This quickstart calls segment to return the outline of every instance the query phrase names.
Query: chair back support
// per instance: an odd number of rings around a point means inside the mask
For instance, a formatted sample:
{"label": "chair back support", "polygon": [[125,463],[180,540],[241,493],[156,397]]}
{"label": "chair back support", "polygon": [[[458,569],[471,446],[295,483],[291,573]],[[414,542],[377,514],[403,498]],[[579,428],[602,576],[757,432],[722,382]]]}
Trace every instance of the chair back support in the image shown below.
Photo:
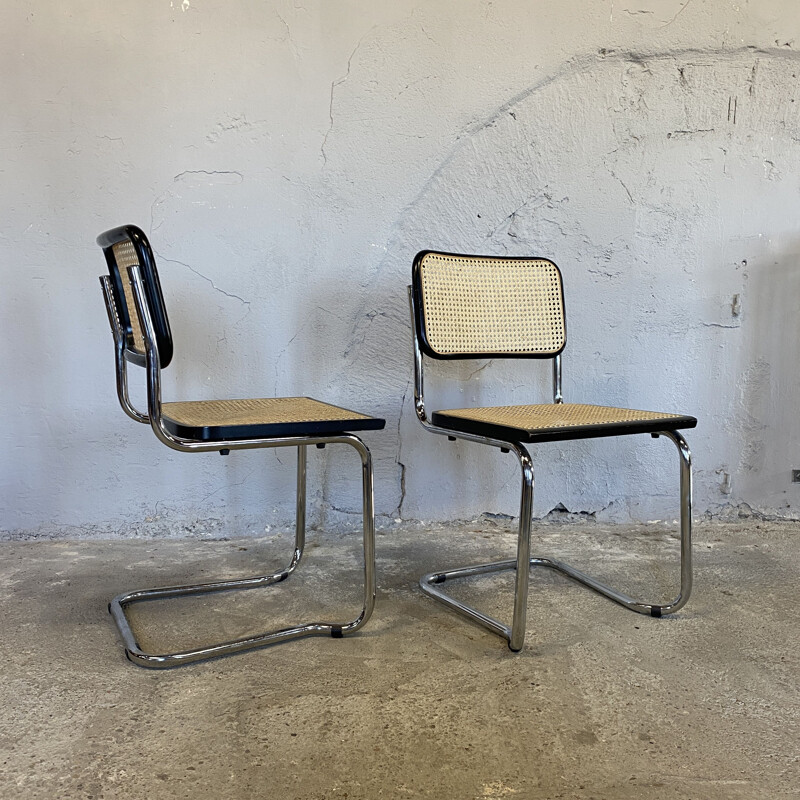
{"label": "chair back support", "polygon": [[138,266],[143,280],[148,306],[155,330],[157,348],[161,367],[165,367],[170,363],[173,353],[173,342],[153,252],[145,234],[137,226],[127,225],[107,231],[97,238],[97,243],[103,250],[108,266],[116,315],[125,339],[125,353],[127,360],[144,367],[146,363],[146,352],[143,328],[134,300],[133,287],[128,269],[133,266]]}
{"label": "chair back support", "polygon": [[556,265],[548,259],[460,255],[423,250],[414,260],[412,281],[416,311],[416,329],[422,350],[432,358],[445,359],[500,357],[552,358],[561,353],[566,343],[566,323],[561,273]]}

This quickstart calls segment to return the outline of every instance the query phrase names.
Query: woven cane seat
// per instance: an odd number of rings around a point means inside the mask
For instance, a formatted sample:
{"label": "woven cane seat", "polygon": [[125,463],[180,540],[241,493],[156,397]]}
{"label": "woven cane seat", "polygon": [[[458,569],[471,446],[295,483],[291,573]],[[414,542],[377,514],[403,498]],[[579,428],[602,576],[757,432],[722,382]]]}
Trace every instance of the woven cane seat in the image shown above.
{"label": "woven cane seat", "polygon": [[691,416],[582,404],[540,404],[473,408],[436,411],[432,415],[432,423],[443,428],[506,441],[529,442],[569,440],[692,428],[696,426],[697,420]]}
{"label": "woven cane seat", "polygon": [[305,397],[284,398],[272,398],[171,402],[162,404],[162,419],[167,430],[178,437],[206,441],[309,435],[324,435],[361,430],[383,429],[386,421]]}

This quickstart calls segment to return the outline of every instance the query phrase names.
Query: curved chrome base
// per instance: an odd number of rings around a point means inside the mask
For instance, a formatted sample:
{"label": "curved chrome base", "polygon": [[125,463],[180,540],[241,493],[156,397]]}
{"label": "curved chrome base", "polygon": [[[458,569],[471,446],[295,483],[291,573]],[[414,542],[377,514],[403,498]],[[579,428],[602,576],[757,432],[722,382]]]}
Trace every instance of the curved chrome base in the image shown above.
{"label": "curved chrome base", "polygon": [[[124,642],[127,657],[134,663],[147,668],[168,668],[215,657],[232,654],[300,637],[319,635],[337,638],[358,631],[369,620],[374,607],[376,591],[375,569],[373,485],[372,463],[369,450],[358,437],[351,434],[344,434],[326,439],[322,437],[297,437],[297,514],[294,555],[285,568],[270,575],[192,585],[175,586],[132,591],[115,597],[109,605],[109,610],[118,627]],[[160,654],[146,652],[139,646],[126,614],[126,608],[137,602],[232,590],[258,588],[277,584],[288,578],[300,563],[305,544],[306,488],[306,449],[308,444],[324,444],[334,442],[350,444],[359,452],[362,462],[364,572],[364,600],[361,612],[354,620],[346,622],[313,622],[271,631],[258,635],[184,651]]]}
{"label": "curved chrome base", "polygon": [[[621,605],[640,614],[657,617],[677,612],[689,599],[692,586],[691,536],[691,454],[683,437],[676,431],[666,431],[652,435],[654,439],[661,435],[668,437],[676,444],[680,457],[681,543],[681,587],[677,599],[665,604],[644,603],[611,588],[569,565],[554,559],[530,556],[530,538],[533,479],[530,457],[526,449],[519,445],[510,445],[519,457],[523,474],[523,481],[517,558],[485,564],[427,573],[420,580],[420,586],[425,593],[446,605],[468,619],[479,624],[507,640],[512,651],[519,652],[524,644],[528,589],[529,567],[546,567],[559,572]],[[498,572],[512,569],[516,574],[513,620],[511,627],[448,595],[439,587],[448,580]]]}

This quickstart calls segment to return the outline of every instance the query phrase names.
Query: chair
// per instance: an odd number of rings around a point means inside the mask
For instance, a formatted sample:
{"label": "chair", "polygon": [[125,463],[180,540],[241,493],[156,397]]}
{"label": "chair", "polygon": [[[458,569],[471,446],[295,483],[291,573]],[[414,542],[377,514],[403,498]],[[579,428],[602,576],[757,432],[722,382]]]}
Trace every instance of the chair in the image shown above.
{"label": "chair", "polygon": [[[127,656],[135,663],[150,668],[165,668],[310,635],[327,635],[337,638],[357,631],[369,620],[375,600],[373,477],[370,450],[352,431],[383,429],[385,421],[305,397],[175,402],[164,403],[161,399],[161,372],[172,360],[173,343],[153,252],[143,231],[131,225],[108,230],[97,238],[107,261],[109,273],[100,278],[115,345],[117,394],[124,412],[139,423],[149,424],[158,439],[171,448],[188,453],[217,451],[226,456],[233,450],[280,447],[297,447],[296,525],[294,551],[286,567],[274,573],[254,577],[132,591],[116,596],[108,606],[123,638]],[[179,652],[161,653],[145,652],[138,644],[125,610],[137,602],[212,592],[268,586],[285,580],[301,562],[305,541],[307,447],[313,445],[322,449],[328,444],[347,444],[360,455],[363,501],[364,596],[361,613],[352,621],[304,623],[254,636]],[[136,410],[128,395],[127,363],[145,367],[147,382],[147,412]]]}
{"label": "chair", "polygon": [[[676,612],[688,601],[692,583],[691,550],[691,454],[679,430],[696,426],[695,417],[563,402],[561,387],[561,354],[567,341],[561,272],[553,262],[539,258],[490,257],[423,251],[415,257],[409,294],[413,333],[416,414],[424,427],[434,433],[500,448],[501,452],[513,451],[521,464],[522,484],[516,559],[429,573],[421,578],[420,587],[428,594],[473,621],[506,638],[512,652],[521,650],[524,643],[530,566],[543,566],[560,572],[633,611],[656,617]],[[668,437],[677,445],[680,461],[681,551],[681,581],[679,597],[666,604],[640,602],[605,585],[559,560],[529,555],[533,493],[533,464],[527,445],[547,442],[642,433]],[[436,410],[428,417],[424,398],[423,355],[433,359],[524,358],[551,359],[553,366],[553,403],[543,404]],[[506,570],[516,571],[512,625],[507,625],[446,594],[441,587],[451,580]]]}

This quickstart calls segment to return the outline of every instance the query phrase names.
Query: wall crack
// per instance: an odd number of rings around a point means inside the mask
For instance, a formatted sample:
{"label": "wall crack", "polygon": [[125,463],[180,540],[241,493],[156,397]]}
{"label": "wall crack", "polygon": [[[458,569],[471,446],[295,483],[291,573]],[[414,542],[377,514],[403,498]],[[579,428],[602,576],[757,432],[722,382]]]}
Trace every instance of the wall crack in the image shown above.
{"label": "wall crack", "polygon": [[183,177],[189,175],[220,176],[236,176],[241,184],[244,180],[243,174],[241,172],[234,170],[186,170],[174,176],[173,181],[176,182],[180,181]]}
{"label": "wall crack", "polygon": [[686,0],[686,1],[679,10],[665,25],[661,26],[661,29],[665,28],[675,22],[678,17],[688,6],[693,0]]}
{"label": "wall crack", "polygon": [[334,96],[336,88],[346,82],[350,75],[352,62],[357,52],[361,46],[364,40],[377,26],[373,26],[370,30],[361,37],[348,58],[346,70],[345,74],[331,83],[329,111],[329,127],[323,138],[320,150],[323,160],[323,166],[327,165],[327,160],[326,146],[328,138],[334,126]]}
{"label": "wall crack", "polygon": [[251,301],[246,300],[240,296],[226,291],[217,286],[212,279],[202,273],[186,263],[175,259],[169,259],[154,251],[159,260],[168,263],[172,263],[180,265],[188,269],[193,273],[207,282],[218,292],[227,297],[238,300],[250,310]]}

